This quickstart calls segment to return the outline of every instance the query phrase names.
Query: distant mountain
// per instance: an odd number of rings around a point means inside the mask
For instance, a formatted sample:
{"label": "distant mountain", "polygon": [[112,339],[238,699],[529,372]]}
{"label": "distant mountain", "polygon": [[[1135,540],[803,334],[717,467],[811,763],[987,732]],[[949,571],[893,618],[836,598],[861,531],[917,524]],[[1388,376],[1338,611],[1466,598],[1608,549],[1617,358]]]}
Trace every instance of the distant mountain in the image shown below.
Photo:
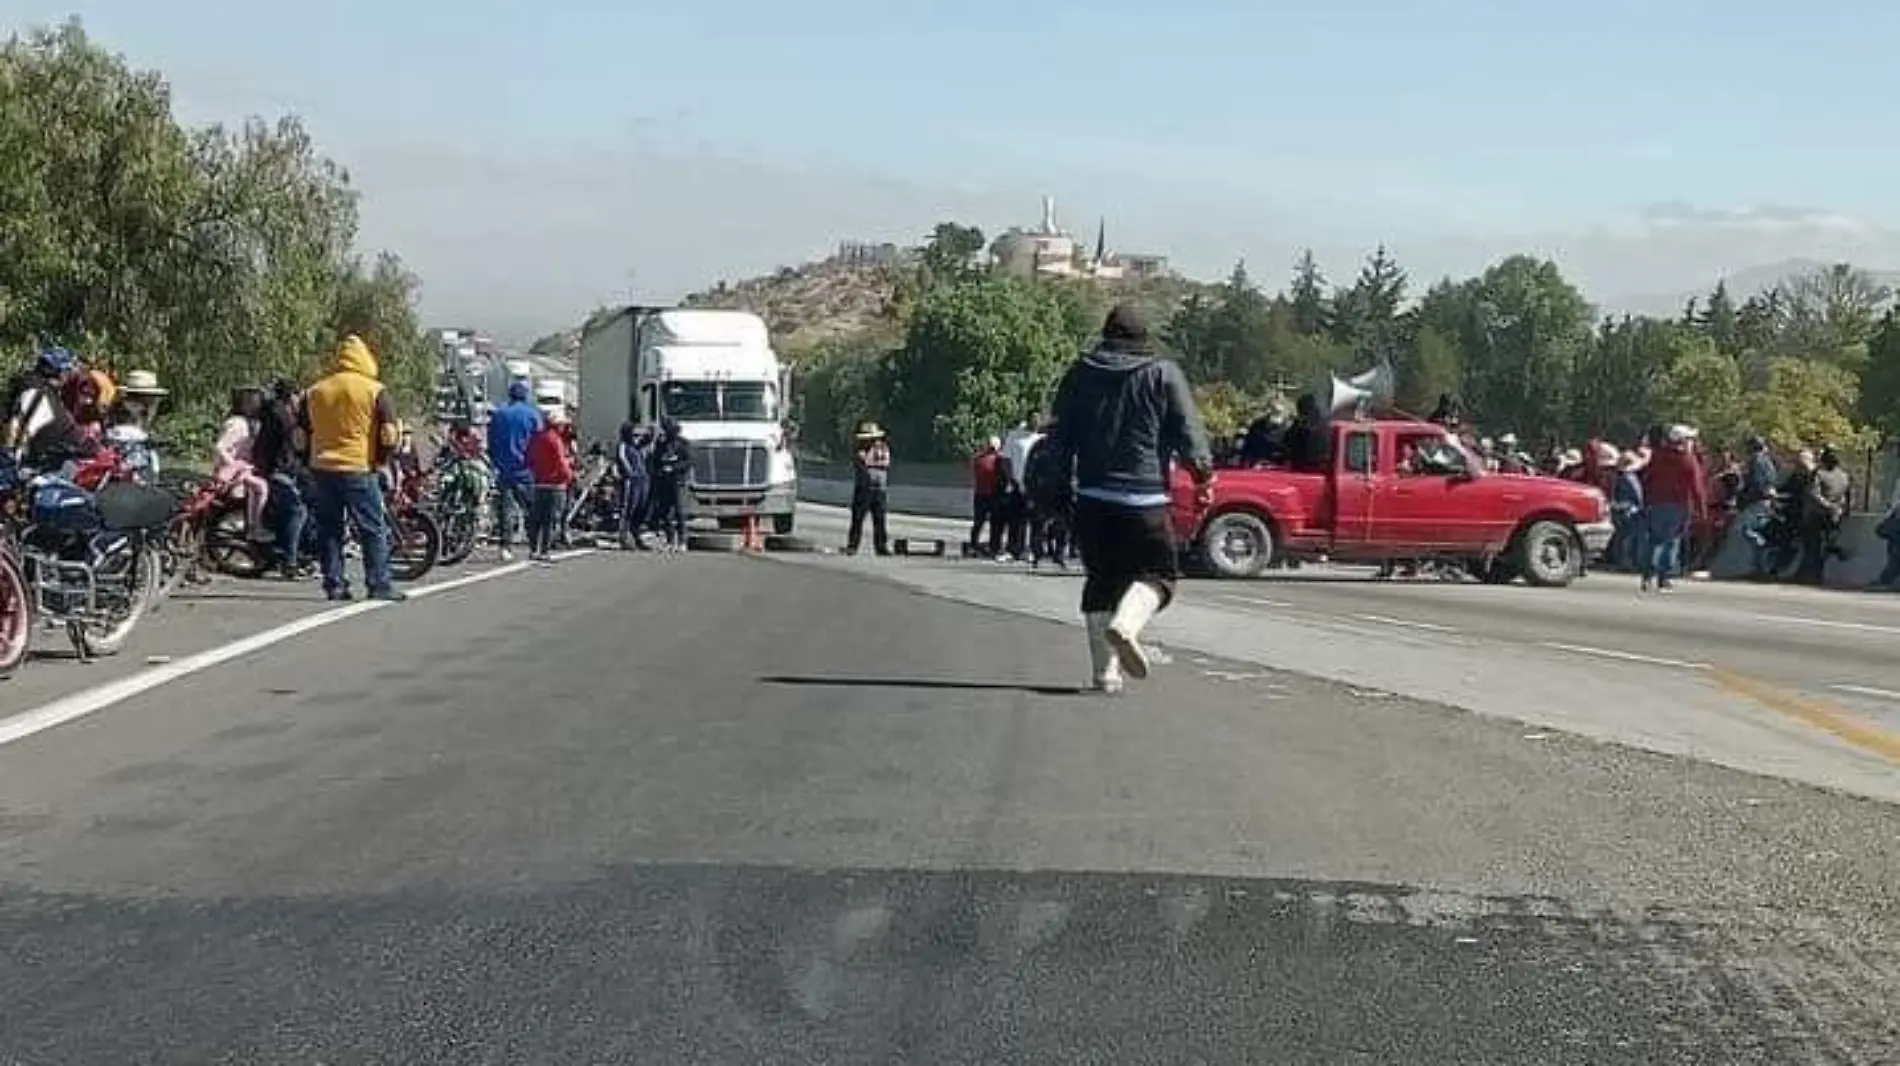
{"label": "distant mountain", "polygon": [[[1617,297],[1604,301],[1601,310],[1603,314],[1672,317],[1681,313],[1690,299],[1704,300],[1718,280],[1726,280],[1731,297],[1739,303],[1753,296],[1765,293],[1791,278],[1826,269],[1832,264],[1818,260],[1795,258],[1735,271],[1696,290],[1665,294],[1642,294]],[[1880,285],[1900,290],[1900,271],[1861,268]]]}

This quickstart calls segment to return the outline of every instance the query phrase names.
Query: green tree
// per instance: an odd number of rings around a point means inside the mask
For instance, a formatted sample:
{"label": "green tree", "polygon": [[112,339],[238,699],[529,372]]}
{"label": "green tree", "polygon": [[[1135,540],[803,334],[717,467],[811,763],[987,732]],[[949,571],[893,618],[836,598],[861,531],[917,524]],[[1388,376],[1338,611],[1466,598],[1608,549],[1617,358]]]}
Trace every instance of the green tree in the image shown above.
{"label": "green tree", "polygon": [[1731,357],[1739,356],[1741,349],[1741,334],[1738,310],[1724,280],[1717,283],[1693,323],[1715,344],[1718,351]]}
{"label": "green tree", "polygon": [[912,315],[904,345],[891,359],[886,406],[894,448],[911,457],[946,459],[967,456],[982,440],[1020,419],[1025,411],[1045,409],[1058,376],[1077,355],[1063,305],[1050,288],[1017,278],[985,277],[942,286],[925,293]]}
{"label": "green tree", "polygon": [[1890,308],[1882,317],[1869,343],[1867,359],[1860,376],[1857,405],[1858,421],[1874,431],[1882,445],[1900,438],[1900,321]]}
{"label": "green tree", "polygon": [[937,223],[923,248],[921,258],[924,266],[933,275],[940,278],[953,278],[972,271],[974,259],[985,247],[985,237],[982,229],[949,221]]}
{"label": "green tree", "polygon": [[1792,278],[1782,287],[1779,354],[1823,360],[1857,371],[1867,357],[1867,345],[1874,333],[1880,309],[1892,296],[1892,291],[1876,282],[1870,275],[1844,262]]}
{"label": "green tree", "polygon": [[1404,301],[1408,280],[1406,274],[1390,256],[1385,246],[1380,245],[1364,264],[1353,286],[1335,299],[1331,332],[1336,342],[1353,350],[1361,361],[1395,357],[1400,337],[1400,310]]}
{"label": "green tree", "polygon": [[1331,313],[1327,281],[1310,248],[1303,251],[1296,265],[1292,283],[1287,294],[1293,309],[1295,331],[1304,336],[1314,336],[1331,331]]}
{"label": "green tree", "polygon": [[1658,383],[1687,347],[1705,341],[1690,327],[1677,323],[1627,317],[1603,323],[1581,356],[1573,378],[1572,427],[1580,434],[1600,436],[1617,441],[1633,440],[1652,422]]}
{"label": "green tree", "polygon": [[1745,425],[1741,368],[1735,359],[1717,350],[1712,339],[1676,332],[1653,338],[1657,348],[1667,352],[1666,362],[1657,368],[1649,402],[1638,418],[1622,420],[1624,434],[1612,439],[1632,441],[1646,426],[1659,422],[1696,426],[1712,445],[1737,443]]}
{"label": "green tree", "polygon": [[74,345],[88,361],[114,369],[154,368],[173,391],[173,411],[203,414],[219,407],[230,386],[276,376],[305,377],[318,367],[345,328],[374,337],[385,376],[411,406],[427,397],[438,358],[425,341],[413,315],[414,282],[392,258],[365,267],[352,254],[357,229],[356,198],[341,170],[317,153],[309,136],[295,119],[186,131],[171,118],[168,89],[158,75],[135,70],[91,41],[76,21],[11,39],[0,50],[0,294],[0,348],[17,354],[49,341]]}
{"label": "green tree", "polygon": [[1780,356],[1769,362],[1767,388],[1747,393],[1742,402],[1748,424],[1775,447],[1788,450],[1825,445],[1851,449],[1861,442],[1851,417],[1858,399],[1858,384],[1853,375],[1841,367],[1824,362]]}

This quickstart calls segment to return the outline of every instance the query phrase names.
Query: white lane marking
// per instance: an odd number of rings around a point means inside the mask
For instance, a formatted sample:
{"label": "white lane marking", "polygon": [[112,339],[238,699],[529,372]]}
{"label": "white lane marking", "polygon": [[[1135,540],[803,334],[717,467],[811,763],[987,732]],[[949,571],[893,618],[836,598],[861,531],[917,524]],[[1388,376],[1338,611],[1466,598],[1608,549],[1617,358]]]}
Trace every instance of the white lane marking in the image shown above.
{"label": "white lane marking", "polygon": [[[202,652],[196,653],[56,700],[29,711],[0,720],[0,746],[10,744],[109,707],[182,678],[201,672],[329,625],[370,612],[396,606],[389,602],[368,600],[329,609]],[[409,590],[409,599],[418,599],[528,570],[528,563],[516,563]]]}
{"label": "white lane marking", "polygon": [[1578,654],[1687,670],[1706,670],[1711,668],[1707,663],[1689,662],[1645,655],[1613,649],[1546,641],[1538,643],[1541,647]]}
{"label": "white lane marking", "polygon": [[1837,684],[1830,686],[1832,690],[1848,694],[1900,702],[1900,691],[1864,686],[1848,684]]}
{"label": "white lane marking", "polygon": [[1356,619],[1386,625],[1444,633],[1456,632],[1455,628],[1443,625],[1372,614],[1357,614],[1350,616]]}
{"label": "white lane marking", "polygon": [[1290,602],[1257,597],[1228,594],[1219,594],[1218,598],[1235,603],[1253,606],[1262,606],[1281,609],[1292,609],[1295,605]]}
{"label": "white lane marking", "polygon": [[1875,633],[1900,634],[1900,626],[1822,619],[1798,616],[1787,616],[1762,614],[1754,616],[1756,620],[1777,623],[1805,625],[1817,627]]}

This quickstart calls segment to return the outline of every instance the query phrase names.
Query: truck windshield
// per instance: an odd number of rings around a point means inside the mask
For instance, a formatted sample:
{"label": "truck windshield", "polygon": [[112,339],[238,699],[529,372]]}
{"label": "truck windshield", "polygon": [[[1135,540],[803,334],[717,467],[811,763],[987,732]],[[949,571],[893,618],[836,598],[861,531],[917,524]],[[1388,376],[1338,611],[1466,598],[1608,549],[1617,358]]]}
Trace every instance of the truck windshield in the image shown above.
{"label": "truck windshield", "polygon": [[663,414],[684,421],[729,421],[774,422],[778,421],[777,388],[770,383],[746,382],[671,381],[665,384],[662,391]]}

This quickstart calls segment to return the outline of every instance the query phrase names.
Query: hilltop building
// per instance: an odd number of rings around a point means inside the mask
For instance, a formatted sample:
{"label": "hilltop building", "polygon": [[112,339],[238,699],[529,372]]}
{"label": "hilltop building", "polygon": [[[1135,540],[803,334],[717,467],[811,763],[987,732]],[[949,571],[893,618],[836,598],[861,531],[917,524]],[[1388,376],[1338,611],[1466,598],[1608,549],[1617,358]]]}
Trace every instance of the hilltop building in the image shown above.
{"label": "hilltop building", "polygon": [[1019,277],[1077,277],[1112,280],[1153,277],[1168,274],[1168,261],[1163,255],[1114,253],[1107,247],[1105,219],[1100,222],[1092,254],[1057,223],[1054,197],[1044,196],[1042,203],[1042,220],[1035,229],[1013,227],[991,243],[990,255],[991,269]]}

